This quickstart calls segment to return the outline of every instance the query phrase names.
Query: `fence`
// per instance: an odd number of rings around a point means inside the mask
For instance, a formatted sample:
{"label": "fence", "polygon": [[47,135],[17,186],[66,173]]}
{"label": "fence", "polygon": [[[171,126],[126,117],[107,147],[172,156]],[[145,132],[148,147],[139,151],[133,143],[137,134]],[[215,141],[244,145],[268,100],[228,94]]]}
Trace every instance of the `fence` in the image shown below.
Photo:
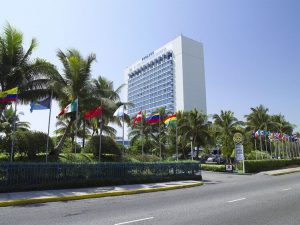
{"label": "fence", "polygon": [[16,190],[23,190],[45,188],[74,187],[79,187],[93,185],[103,185],[122,184],[163,181],[185,179],[201,179],[200,165],[197,163],[105,163],[83,164],[71,163],[73,164],[49,163],[0,163],[0,192]]}

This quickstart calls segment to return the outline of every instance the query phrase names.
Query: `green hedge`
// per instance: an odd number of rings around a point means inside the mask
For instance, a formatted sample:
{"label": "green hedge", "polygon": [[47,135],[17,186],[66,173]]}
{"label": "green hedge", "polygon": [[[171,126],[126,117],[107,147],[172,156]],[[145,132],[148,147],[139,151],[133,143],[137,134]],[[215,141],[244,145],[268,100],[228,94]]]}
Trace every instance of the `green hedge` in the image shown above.
{"label": "green hedge", "polygon": [[225,172],[225,165],[208,164],[201,164],[202,171],[203,170],[205,170],[217,172]]}
{"label": "green hedge", "polygon": [[[300,158],[296,158],[294,159],[283,159],[263,160],[245,160],[245,169],[247,173],[255,173],[263,171],[274,170],[284,168],[289,166],[300,165]],[[202,167],[203,169],[203,164]]]}

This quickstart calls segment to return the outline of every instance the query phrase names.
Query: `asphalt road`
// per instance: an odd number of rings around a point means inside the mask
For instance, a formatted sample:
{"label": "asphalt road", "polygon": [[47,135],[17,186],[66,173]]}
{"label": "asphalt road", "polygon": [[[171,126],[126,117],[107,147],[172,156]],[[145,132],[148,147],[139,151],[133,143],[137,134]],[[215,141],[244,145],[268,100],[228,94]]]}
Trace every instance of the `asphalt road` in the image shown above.
{"label": "asphalt road", "polygon": [[218,174],[204,171],[203,176],[206,185],[198,187],[161,192],[124,196],[64,202],[45,203],[41,204],[0,208],[0,225],[39,225],[43,224],[48,225],[70,225],[120,225],[124,224],[143,225],[157,224],[164,225],[285,225],[300,225],[300,173],[291,174],[274,177],[260,174],[252,175],[238,175]]}

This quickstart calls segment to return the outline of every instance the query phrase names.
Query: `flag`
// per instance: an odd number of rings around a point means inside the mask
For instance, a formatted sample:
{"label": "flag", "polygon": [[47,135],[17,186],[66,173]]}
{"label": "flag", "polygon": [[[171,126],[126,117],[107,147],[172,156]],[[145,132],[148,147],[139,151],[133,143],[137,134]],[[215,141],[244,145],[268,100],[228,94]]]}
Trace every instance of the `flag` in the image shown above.
{"label": "flag", "polygon": [[68,105],[59,113],[58,117],[71,112],[75,112],[77,111],[78,103],[78,99],[75,99],[73,102]]}
{"label": "flag", "polygon": [[177,119],[176,114],[173,114],[164,119],[164,123],[168,126],[171,125],[176,124]]}
{"label": "flag", "polygon": [[274,141],[275,137],[275,136],[274,132],[270,132],[269,139],[270,141]]}
{"label": "flag", "polygon": [[121,117],[123,117],[124,113],[124,105],[121,106],[115,111],[114,116]]}
{"label": "flag", "polygon": [[85,119],[91,119],[95,117],[100,117],[102,114],[103,109],[101,108],[103,107],[99,106],[95,108],[90,111],[85,113],[84,116]]}
{"label": "flag", "polygon": [[16,87],[14,88],[12,88],[12,89],[1,92],[0,93],[0,103],[3,103],[15,101],[17,100],[17,96],[18,88]]}
{"label": "flag", "polygon": [[255,137],[258,138],[260,135],[260,129],[258,129],[255,133]]}
{"label": "flag", "polygon": [[32,102],[30,105],[30,112],[32,112],[34,110],[39,110],[50,109],[51,100],[51,96],[47,97],[46,99],[39,101]]}
{"label": "flag", "polygon": [[142,121],[142,111],[141,111],[139,112],[138,113],[136,117],[135,117],[133,122],[134,124],[134,128],[136,124],[136,122]]}
{"label": "flag", "polygon": [[147,123],[151,124],[156,123],[158,123],[160,119],[160,115],[159,114],[155,114],[146,118]]}

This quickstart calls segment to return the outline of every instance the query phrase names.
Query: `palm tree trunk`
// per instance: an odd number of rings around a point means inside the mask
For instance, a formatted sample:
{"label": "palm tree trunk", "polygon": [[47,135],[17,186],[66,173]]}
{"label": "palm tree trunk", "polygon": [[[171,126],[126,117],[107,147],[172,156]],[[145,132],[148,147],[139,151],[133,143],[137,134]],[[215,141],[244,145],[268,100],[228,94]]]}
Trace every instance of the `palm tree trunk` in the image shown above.
{"label": "palm tree trunk", "polygon": [[50,154],[55,156],[58,157],[59,153],[60,153],[65,141],[67,137],[70,132],[71,127],[75,120],[71,119],[62,137],[61,138],[61,139],[57,145],[56,147],[55,145],[54,151]]}

